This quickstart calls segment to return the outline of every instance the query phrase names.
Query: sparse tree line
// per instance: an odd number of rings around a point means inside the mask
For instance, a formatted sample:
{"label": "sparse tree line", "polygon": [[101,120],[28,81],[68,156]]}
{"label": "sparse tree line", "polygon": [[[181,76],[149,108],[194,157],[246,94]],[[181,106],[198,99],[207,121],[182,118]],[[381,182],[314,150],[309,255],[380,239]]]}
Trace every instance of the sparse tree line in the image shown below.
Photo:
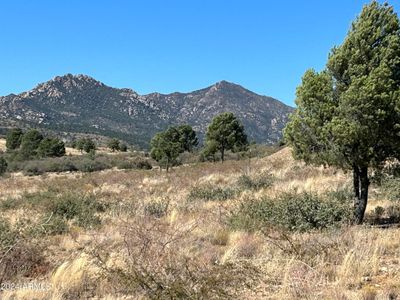
{"label": "sparse tree line", "polygon": [[[123,157],[114,158],[112,162],[96,155],[97,144],[94,140],[86,137],[75,140],[69,143],[69,146],[80,151],[88,154],[86,158],[62,159],[66,154],[66,144],[60,139],[56,137],[47,136],[36,129],[23,130],[19,128],[12,128],[7,132],[6,139],[6,152],[0,155],[0,176],[7,171],[23,171],[28,174],[41,174],[47,170],[61,171],[68,171],[81,170],[85,171],[100,170],[116,166],[119,168],[141,168],[141,162],[145,162],[145,168],[150,168],[149,163],[142,158],[127,160]],[[128,146],[117,139],[111,139],[107,144],[111,151],[128,152]],[[91,163],[87,159],[92,161]]]}
{"label": "sparse tree line", "polygon": [[[201,157],[208,160],[216,161],[216,155],[219,151],[221,161],[225,161],[225,154],[229,149],[233,152],[246,151],[248,147],[248,141],[242,123],[235,117],[233,113],[227,112],[218,115],[214,118],[208,127],[206,134],[204,147],[201,152]],[[182,125],[178,126],[171,126],[166,130],[158,133],[151,139],[151,150],[150,154],[152,158],[158,162],[161,168],[165,168],[168,171],[170,167],[176,165],[178,156],[186,151],[191,153],[198,145],[198,139],[195,132],[191,126],[187,125]]]}
{"label": "sparse tree line", "polygon": [[31,129],[24,132],[21,129],[17,128],[9,131],[6,138],[6,145],[7,151],[13,152],[17,155],[19,159],[26,160],[33,158],[56,157],[60,157],[65,155],[65,143],[58,138],[54,137],[46,137],[42,135],[39,131],[35,129]]}
{"label": "sparse tree line", "polygon": [[[209,126],[206,133],[204,146],[202,148],[199,156],[201,161],[208,160],[210,161],[225,160],[226,151],[239,152],[247,151],[249,145],[247,139],[242,123],[235,117],[233,113],[226,112],[216,116],[212,121]],[[57,137],[46,137],[39,131],[35,129],[30,129],[24,132],[21,128],[15,128],[8,131],[6,138],[6,143],[7,153],[12,155],[9,159],[22,161],[27,160],[56,157],[63,157],[66,153],[65,143]],[[160,166],[168,171],[173,166],[178,164],[177,160],[180,154],[187,152],[192,152],[198,150],[199,142],[197,135],[191,126],[187,125],[180,125],[178,126],[172,126],[163,131],[156,134],[152,139],[150,143],[151,146],[150,155]],[[94,159],[95,153],[97,146],[94,140],[85,137],[72,141],[70,145],[71,147],[80,151],[81,153],[86,152]],[[128,152],[128,145],[114,138],[108,141],[107,146],[112,152]],[[0,172],[3,173],[7,170],[7,162],[1,155],[0,160]]]}
{"label": "sparse tree line", "polygon": [[126,152],[128,151],[128,146],[124,143],[115,138],[112,139],[108,141],[110,142],[107,143],[107,147],[113,152],[117,151]]}
{"label": "sparse tree line", "polygon": [[72,148],[79,150],[82,154],[83,151],[87,153],[94,153],[97,148],[97,146],[95,142],[92,139],[88,138],[82,138],[75,141],[75,139],[71,144]]}

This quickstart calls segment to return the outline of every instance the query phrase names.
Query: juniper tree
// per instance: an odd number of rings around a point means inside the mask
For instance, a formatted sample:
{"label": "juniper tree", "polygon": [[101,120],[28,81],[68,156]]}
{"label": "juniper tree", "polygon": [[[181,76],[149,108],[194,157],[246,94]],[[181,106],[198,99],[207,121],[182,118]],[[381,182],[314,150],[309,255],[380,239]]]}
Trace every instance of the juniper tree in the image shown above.
{"label": "juniper tree", "polygon": [[7,150],[15,150],[19,148],[21,143],[23,132],[20,128],[13,128],[7,132],[6,139],[6,146]]}
{"label": "juniper tree", "polygon": [[175,164],[179,154],[183,152],[182,146],[179,140],[179,133],[175,127],[170,127],[165,131],[157,133],[152,139],[150,143],[151,145],[151,157],[159,163],[162,168],[163,165],[168,173],[170,167]]}
{"label": "juniper tree", "polygon": [[118,139],[113,138],[113,139],[110,140],[107,145],[111,150],[112,152],[119,151],[120,149],[120,143]]}
{"label": "juniper tree", "polygon": [[355,223],[362,223],[368,199],[369,179],[368,171],[372,168],[380,168],[388,158],[399,157],[400,147],[400,33],[399,18],[391,6],[373,1],[365,7],[353,23],[343,44],[332,49],[325,70],[318,72],[311,70],[306,72],[297,91],[297,108],[285,130],[285,137],[293,149],[295,158],[302,159],[310,163],[337,166],[353,172],[354,202]]}

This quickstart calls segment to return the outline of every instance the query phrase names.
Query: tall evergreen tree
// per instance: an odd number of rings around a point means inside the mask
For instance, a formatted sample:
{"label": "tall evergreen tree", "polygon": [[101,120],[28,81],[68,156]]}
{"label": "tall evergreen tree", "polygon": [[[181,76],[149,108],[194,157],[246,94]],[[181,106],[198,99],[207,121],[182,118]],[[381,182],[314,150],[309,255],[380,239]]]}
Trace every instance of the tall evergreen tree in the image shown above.
{"label": "tall evergreen tree", "polygon": [[8,131],[6,137],[6,146],[7,150],[15,150],[19,148],[20,147],[23,134],[23,131],[19,128],[15,128]]}
{"label": "tall evergreen tree", "polygon": [[40,144],[43,139],[43,135],[37,130],[35,129],[31,129],[29,130],[23,134],[21,141],[20,152],[23,158],[26,159],[32,158],[32,157],[37,155],[37,150]]}
{"label": "tall evergreen tree", "polygon": [[225,156],[226,150],[239,151],[246,150],[248,145],[247,136],[245,133],[244,128],[241,122],[235,117],[233,113],[226,112],[218,115],[213,119],[207,130],[206,135],[206,147],[209,146],[212,148],[206,149],[206,153],[213,154],[218,150],[221,154],[221,159],[223,163]]}
{"label": "tall evergreen tree", "polygon": [[297,108],[285,130],[285,138],[293,148],[294,156],[307,162],[337,166],[353,172],[355,219],[356,223],[362,223],[368,199],[369,177],[368,172],[370,168],[380,168],[388,158],[399,157],[400,147],[400,33],[399,18],[391,6],[374,1],[365,6],[353,24],[343,44],[333,49],[329,57],[326,69],[319,73],[310,70],[305,73],[301,85],[297,90]]}
{"label": "tall evergreen tree", "polygon": [[184,151],[192,152],[195,147],[198,146],[198,139],[196,135],[196,133],[190,125],[181,125],[176,128],[179,134],[179,141],[181,144]]}

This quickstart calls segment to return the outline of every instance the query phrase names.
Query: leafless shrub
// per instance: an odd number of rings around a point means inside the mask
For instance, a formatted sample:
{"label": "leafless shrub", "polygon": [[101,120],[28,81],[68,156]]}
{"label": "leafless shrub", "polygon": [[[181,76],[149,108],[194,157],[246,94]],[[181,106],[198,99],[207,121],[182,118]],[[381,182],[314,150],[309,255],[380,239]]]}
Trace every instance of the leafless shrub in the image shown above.
{"label": "leafless shrub", "polygon": [[141,220],[126,224],[122,229],[124,240],[124,248],[123,263],[116,266],[109,263],[109,252],[100,246],[92,253],[96,258],[106,277],[115,288],[117,293],[132,295],[144,295],[152,299],[174,299],[178,298],[199,299],[216,299],[230,297],[238,290],[250,285],[253,277],[258,273],[251,266],[243,264],[211,264],[200,256],[183,251],[189,244],[195,247],[197,242],[190,233],[197,229],[197,222],[178,225],[171,225],[159,219],[145,218]]}

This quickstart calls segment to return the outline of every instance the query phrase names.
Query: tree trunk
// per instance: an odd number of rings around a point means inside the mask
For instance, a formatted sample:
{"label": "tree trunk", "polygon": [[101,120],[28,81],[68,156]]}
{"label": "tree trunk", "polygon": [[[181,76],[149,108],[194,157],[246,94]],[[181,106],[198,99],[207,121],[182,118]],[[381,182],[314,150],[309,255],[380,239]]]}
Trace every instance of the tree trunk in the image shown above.
{"label": "tree trunk", "polygon": [[224,154],[225,150],[223,146],[221,149],[221,161],[223,164],[224,160]]}
{"label": "tree trunk", "polygon": [[360,172],[358,166],[353,166],[353,183],[354,193],[355,199],[359,199],[360,195]]}
{"label": "tree trunk", "polygon": [[166,169],[167,174],[169,170],[169,159],[167,156]]}
{"label": "tree trunk", "polygon": [[369,179],[368,176],[368,167],[353,167],[353,181],[355,197],[354,206],[355,220],[356,224],[362,224],[368,200]]}

